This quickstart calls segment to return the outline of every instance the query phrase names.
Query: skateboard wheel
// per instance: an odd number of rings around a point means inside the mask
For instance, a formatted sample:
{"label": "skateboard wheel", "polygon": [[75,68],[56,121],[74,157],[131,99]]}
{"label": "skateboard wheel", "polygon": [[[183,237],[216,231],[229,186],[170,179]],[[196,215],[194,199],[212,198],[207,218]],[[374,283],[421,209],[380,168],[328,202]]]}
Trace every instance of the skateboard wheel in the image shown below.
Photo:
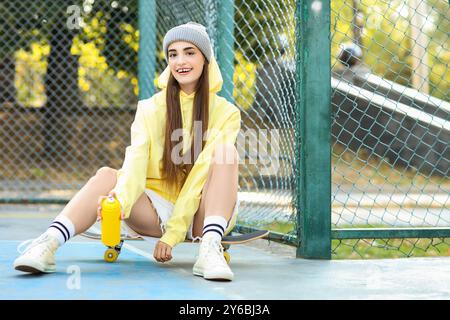
{"label": "skateboard wheel", "polygon": [[104,260],[111,263],[117,260],[118,256],[118,252],[114,249],[112,248],[110,248],[106,250],[104,256]]}
{"label": "skateboard wheel", "polygon": [[230,262],[230,260],[231,258],[229,253],[225,251],[223,254],[225,259],[228,265]]}

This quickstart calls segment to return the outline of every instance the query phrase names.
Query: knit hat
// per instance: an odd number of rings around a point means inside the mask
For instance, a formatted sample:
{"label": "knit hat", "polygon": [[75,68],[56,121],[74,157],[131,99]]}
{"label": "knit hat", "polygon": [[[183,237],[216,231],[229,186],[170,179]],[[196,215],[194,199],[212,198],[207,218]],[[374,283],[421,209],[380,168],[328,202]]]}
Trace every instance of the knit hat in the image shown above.
{"label": "knit hat", "polygon": [[163,41],[163,48],[166,60],[168,63],[168,53],[167,51],[170,44],[176,41],[185,41],[190,42],[197,46],[202,52],[208,61],[210,62],[212,51],[210,40],[205,27],[199,23],[193,22],[188,22],[188,23],[177,26],[169,30],[166,34]]}

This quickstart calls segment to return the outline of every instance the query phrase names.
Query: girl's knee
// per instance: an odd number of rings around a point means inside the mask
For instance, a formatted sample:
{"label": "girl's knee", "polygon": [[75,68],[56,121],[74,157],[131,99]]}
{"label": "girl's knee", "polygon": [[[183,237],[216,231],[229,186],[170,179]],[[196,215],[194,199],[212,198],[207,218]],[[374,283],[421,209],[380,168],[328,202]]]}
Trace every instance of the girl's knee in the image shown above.
{"label": "girl's knee", "polygon": [[91,180],[104,182],[105,183],[111,182],[111,183],[115,184],[117,179],[117,170],[106,166],[99,169],[98,169],[95,175],[91,179]]}
{"label": "girl's knee", "polygon": [[117,174],[117,170],[109,167],[104,166],[106,167],[101,167],[101,168],[97,170],[96,175],[102,177],[110,177],[114,176],[114,178]]}

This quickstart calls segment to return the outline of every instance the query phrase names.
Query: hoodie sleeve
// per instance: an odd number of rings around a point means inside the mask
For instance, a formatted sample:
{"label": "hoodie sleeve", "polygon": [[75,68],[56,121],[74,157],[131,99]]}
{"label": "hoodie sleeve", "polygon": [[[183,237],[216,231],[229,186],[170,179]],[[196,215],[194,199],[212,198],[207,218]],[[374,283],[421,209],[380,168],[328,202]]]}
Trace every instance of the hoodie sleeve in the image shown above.
{"label": "hoodie sleeve", "polygon": [[126,148],[125,157],[122,167],[118,172],[116,185],[113,189],[115,192],[124,212],[125,218],[129,218],[132,207],[139,197],[145,190],[147,167],[150,151],[150,133],[146,121],[147,121],[144,108],[149,106],[139,100],[134,120],[131,126],[131,144]]}
{"label": "hoodie sleeve", "polygon": [[215,146],[221,143],[235,144],[236,139],[240,129],[241,123],[241,117],[239,109],[237,110],[224,120],[218,128],[211,128],[211,134],[203,150],[199,155],[184,184],[175,203],[173,211],[171,216],[167,223],[165,232],[160,241],[164,242],[172,247],[185,240],[186,234],[195,214],[198,210],[201,198],[201,192],[206,181],[213,153]]}

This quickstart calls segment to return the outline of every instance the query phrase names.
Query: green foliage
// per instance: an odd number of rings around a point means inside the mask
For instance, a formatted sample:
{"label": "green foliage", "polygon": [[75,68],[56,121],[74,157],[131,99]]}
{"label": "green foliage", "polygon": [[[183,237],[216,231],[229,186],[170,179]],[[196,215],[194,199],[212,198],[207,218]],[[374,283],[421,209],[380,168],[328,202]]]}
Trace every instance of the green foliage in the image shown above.
{"label": "green foliage", "polygon": [[[411,86],[411,51],[412,45],[410,33],[412,15],[416,13],[409,9],[408,4],[401,0],[384,1],[380,0],[361,0],[358,9],[362,12],[364,24],[362,35],[363,57],[364,63],[369,66],[375,74],[406,86]],[[450,86],[450,72],[447,66],[450,60],[449,47],[450,41],[448,37],[450,30],[450,21],[448,15],[448,2],[441,0],[426,0],[427,4],[430,9],[430,14],[421,30],[430,38],[426,49],[428,58],[421,61],[430,67],[430,94],[448,101],[448,93]],[[332,49],[332,66],[336,65],[336,60],[339,50],[339,44],[353,40],[352,25],[352,0],[333,0],[331,4],[332,8],[331,15]]]}
{"label": "green foliage", "polygon": [[411,257],[423,257],[450,256],[450,244],[449,239],[434,239],[362,239],[332,240],[332,259],[387,259]]}
{"label": "green foliage", "polygon": [[257,63],[262,63],[266,60],[280,57],[282,54],[281,47],[282,43],[279,37],[288,30],[292,31],[288,34],[283,35],[288,37],[288,41],[292,46],[295,24],[294,26],[295,0],[272,1],[264,0],[247,1],[243,0],[237,0],[233,3],[238,10],[235,10],[235,28],[239,31],[235,35],[239,49],[250,62]]}
{"label": "green foliage", "polygon": [[[74,39],[72,54],[79,55],[79,86],[87,105],[109,106],[126,104],[136,99],[138,90],[137,79],[137,54],[139,42],[139,32],[137,24],[137,1],[115,1],[114,7],[111,1],[89,0],[70,2],[70,4],[90,4],[90,9],[83,12],[84,25]],[[284,55],[293,60],[295,44],[295,0],[278,1],[270,0],[245,1],[235,0],[236,67],[234,78],[234,97],[245,110],[251,106],[254,98],[256,67],[268,59],[277,58]],[[39,5],[30,0],[0,2],[0,11],[5,13],[0,16],[0,58],[13,53],[16,58],[16,83],[19,101],[30,106],[41,106],[45,99],[42,79],[46,71],[46,60],[49,52],[48,41],[52,27],[61,16],[66,17],[67,2],[62,0],[56,1],[41,1]],[[405,10],[404,0],[383,1],[379,0],[361,0],[359,6],[364,22],[362,37],[364,61],[376,74],[402,84],[410,85],[411,71],[411,42],[409,35],[411,13]],[[450,73],[448,65],[450,59],[448,34],[450,30],[447,2],[442,0],[426,0],[431,11],[423,30],[430,39],[427,49],[430,72],[430,94],[448,100]],[[336,65],[336,57],[341,43],[352,40],[352,0],[332,0],[331,5],[331,43],[332,65]],[[167,28],[160,16],[157,39],[160,43]],[[34,14],[23,18],[19,10],[13,8],[31,8]],[[162,52],[158,46],[158,72],[165,65]],[[280,36],[287,38],[287,52],[282,51]]]}
{"label": "green foliage", "polygon": [[84,94],[87,105],[94,106],[121,106],[133,103],[138,93],[137,80],[137,56],[139,37],[139,32],[137,28],[137,1],[93,1],[89,13],[85,18],[82,31],[74,41],[73,53],[80,55],[79,85]]}
{"label": "green foliage", "polygon": [[45,170],[41,169],[42,168],[37,168],[33,167],[32,169],[31,167],[29,174],[30,172],[30,178],[35,179],[42,179],[46,174]]}
{"label": "green foliage", "polygon": [[24,5],[32,6],[34,1],[28,0],[23,1],[15,0],[9,1],[0,1],[0,60],[6,55],[10,55],[20,48],[27,47],[39,31],[39,22],[37,14],[31,15],[26,19],[20,15],[19,8]]}
{"label": "green foliage", "polygon": [[241,52],[236,52],[235,58],[237,61],[236,67],[235,67],[233,79],[234,85],[233,97],[236,104],[247,111],[251,107],[253,103],[256,90],[255,81],[256,83],[256,72],[257,64],[247,60],[244,58]]}
{"label": "green foliage", "polygon": [[47,58],[50,51],[50,47],[44,40],[31,42],[28,50],[21,48],[16,51],[14,55],[16,62],[16,66],[15,85],[17,89],[17,100],[23,104],[32,107],[42,107],[45,103],[45,89],[43,81],[47,67]]}
{"label": "green foliage", "polygon": [[[136,26],[137,22],[137,1],[117,1],[117,6],[108,1],[83,1],[91,5],[87,11],[82,11],[83,23],[74,38],[71,53],[79,57],[78,84],[87,106],[120,106],[128,104],[130,99],[135,99],[137,95],[137,62],[138,40],[139,33]],[[45,103],[45,88],[43,82],[47,66],[47,59],[50,52],[49,39],[49,33],[61,17],[67,18],[67,1],[44,1],[42,5],[38,6],[34,16],[36,21],[32,23],[22,23],[22,29],[16,37],[22,41],[15,47],[7,49],[16,56],[16,87],[19,101],[26,106],[39,107]],[[12,21],[20,21],[16,16],[4,15]],[[9,24],[1,22],[0,27],[4,28]],[[0,52],[6,52],[4,44]],[[30,7],[34,7],[36,3],[30,2]],[[30,29],[32,25],[40,28]],[[7,40],[2,40],[1,45]],[[30,35],[24,38],[24,34]]]}

